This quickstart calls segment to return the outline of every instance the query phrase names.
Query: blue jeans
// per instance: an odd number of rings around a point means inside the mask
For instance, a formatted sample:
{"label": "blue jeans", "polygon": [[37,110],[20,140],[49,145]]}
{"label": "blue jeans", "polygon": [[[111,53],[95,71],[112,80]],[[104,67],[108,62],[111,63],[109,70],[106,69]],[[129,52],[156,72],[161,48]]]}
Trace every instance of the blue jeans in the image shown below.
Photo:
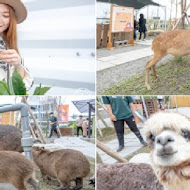
{"label": "blue jeans", "polygon": [[137,29],[134,29],[134,34],[133,37],[135,41],[136,39],[136,33]]}

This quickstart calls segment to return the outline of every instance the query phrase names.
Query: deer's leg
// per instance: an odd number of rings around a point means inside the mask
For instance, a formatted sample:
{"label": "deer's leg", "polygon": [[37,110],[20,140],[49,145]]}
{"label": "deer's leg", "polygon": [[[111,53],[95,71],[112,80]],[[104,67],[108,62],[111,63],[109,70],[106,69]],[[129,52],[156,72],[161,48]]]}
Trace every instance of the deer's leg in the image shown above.
{"label": "deer's leg", "polygon": [[156,55],[156,57],[154,53],[154,57],[146,64],[146,72],[145,85],[149,91],[151,89],[149,81],[149,70],[152,66],[153,70],[154,73],[154,69],[156,73],[155,66],[155,64],[160,60],[162,59],[163,55]]}
{"label": "deer's leg", "polygon": [[152,66],[153,76],[156,78],[158,78],[156,70],[155,65]]}

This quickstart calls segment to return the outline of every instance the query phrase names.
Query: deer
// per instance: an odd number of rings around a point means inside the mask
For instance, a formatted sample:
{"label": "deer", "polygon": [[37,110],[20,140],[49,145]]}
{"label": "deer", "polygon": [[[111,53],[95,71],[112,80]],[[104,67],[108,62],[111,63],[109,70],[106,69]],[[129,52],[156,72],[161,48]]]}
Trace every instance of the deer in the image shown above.
{"label": "deer", "polygon": [[152,49],[154,53],[152,58],[146,65],[146,72],[145,85],[149,91],[151,88],[149,80],[149,71],[151,67],[153,71],[153,75],[156,79],[158,77],[157,74],[155,66],[158,61],[159,61],[168,54],[170,54],[174,56],[185,56],[190,54],[190,30],[175,30],[171,31],[168,31],[163,33],[159,35],[153,40],[152,45]]}

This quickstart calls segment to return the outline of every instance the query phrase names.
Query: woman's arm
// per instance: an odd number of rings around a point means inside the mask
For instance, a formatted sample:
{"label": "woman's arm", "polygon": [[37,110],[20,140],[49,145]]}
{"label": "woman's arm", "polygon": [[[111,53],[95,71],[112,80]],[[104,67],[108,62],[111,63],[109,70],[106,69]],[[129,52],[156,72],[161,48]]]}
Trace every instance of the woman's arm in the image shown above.
{"label": "woman's arm", "polygon": [[109,114],[112,121],[117,121],[116,116],[113,114],[111,105],[109,104],[107,104],[105,105]]}

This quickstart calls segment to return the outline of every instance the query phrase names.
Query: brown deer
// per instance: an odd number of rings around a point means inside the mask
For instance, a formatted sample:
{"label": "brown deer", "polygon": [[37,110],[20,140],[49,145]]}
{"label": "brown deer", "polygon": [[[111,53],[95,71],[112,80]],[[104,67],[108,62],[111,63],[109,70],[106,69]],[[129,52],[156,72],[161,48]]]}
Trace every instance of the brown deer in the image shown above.
{"label": "brown deer", "polygon": [[189,54],[190,54],[190,30],[176,30],[172,31],[168,31],[161,34],[154,39],[152,43],[152,48],[154,52],[153,58],[146,64],[146,74],[145,85],[149,91],[151,89],[149,81],[149,70],[152,66],[153,71],[153,75],[157,78],[157,72],[156,74],[155,64],[168,54],[170,54],[174,56],[185,56]]}

